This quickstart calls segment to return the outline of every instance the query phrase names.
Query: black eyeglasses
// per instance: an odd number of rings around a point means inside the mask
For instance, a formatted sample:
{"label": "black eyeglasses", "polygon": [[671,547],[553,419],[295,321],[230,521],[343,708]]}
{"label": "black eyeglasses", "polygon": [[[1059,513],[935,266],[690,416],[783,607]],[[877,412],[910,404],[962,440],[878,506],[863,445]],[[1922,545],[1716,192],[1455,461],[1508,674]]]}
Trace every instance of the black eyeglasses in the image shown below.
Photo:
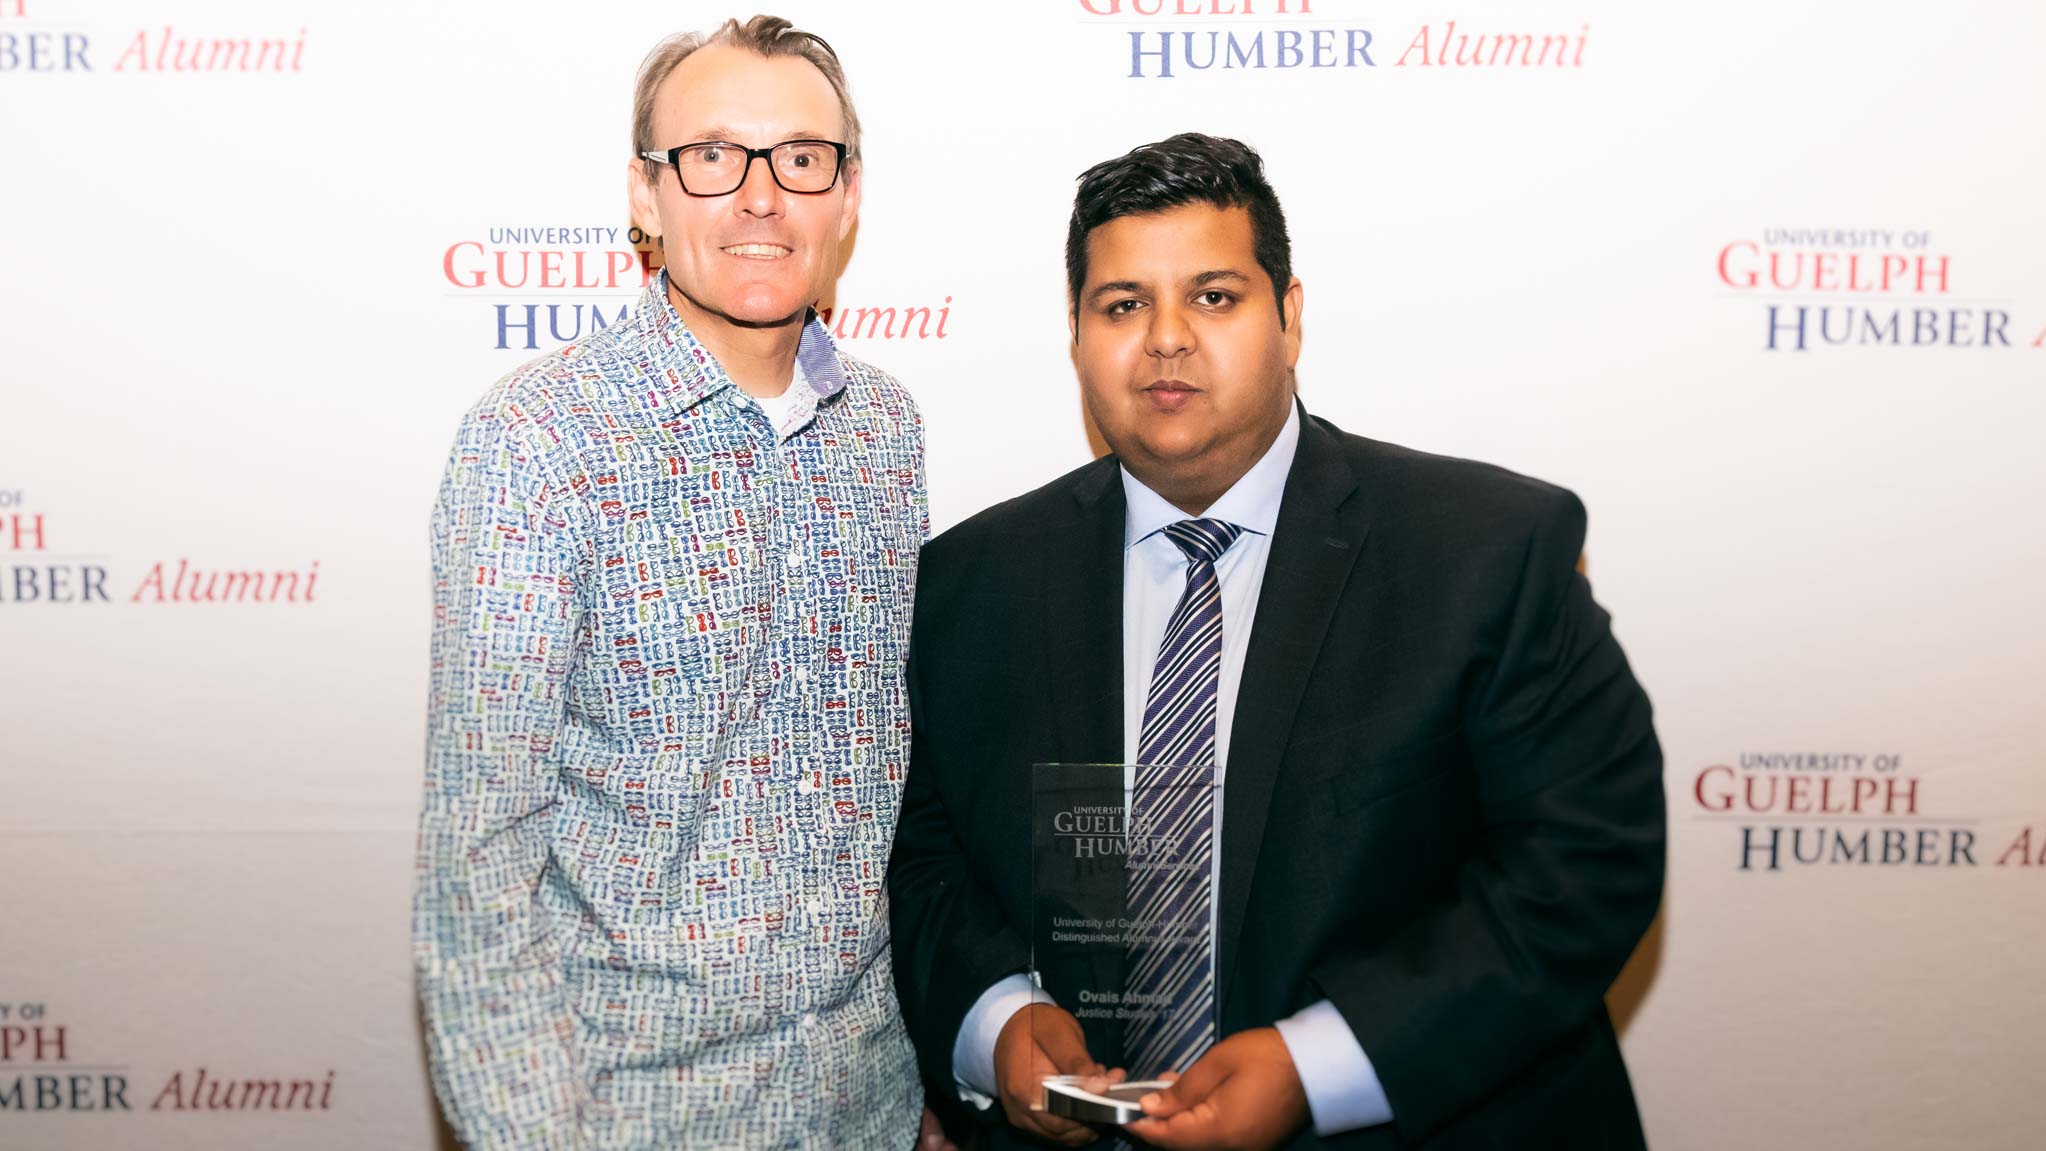
{"label": "black eyeglasses", "polygon": [[730,142],[708,142],[683,145],[664,151],[642,151],[643,159],[664,163],[674,169],[685,193],[696,196],[721,196],[735,191],[744,183],[754,158],[766,158],[772,178],[781,189],[795,194],[819,194],[834,187],[847,153],[847,145],[827,140],[788,140],[766,148],[750,148]]}

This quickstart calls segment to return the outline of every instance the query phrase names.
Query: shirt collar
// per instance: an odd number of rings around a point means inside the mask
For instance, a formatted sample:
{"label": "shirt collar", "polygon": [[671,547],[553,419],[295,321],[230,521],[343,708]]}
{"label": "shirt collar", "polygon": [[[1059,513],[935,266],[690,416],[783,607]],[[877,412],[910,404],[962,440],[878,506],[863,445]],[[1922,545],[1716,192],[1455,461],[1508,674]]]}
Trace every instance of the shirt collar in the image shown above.
{"label": "shirt collar", "polygon": [[791,382],[781,396],[768,399],[753,397],[753,401],[765,412],[774,428],[777,442],[784,442],[810,423],[823,400],[812,383],[800,353],[794,365]]}
{"label": "shirt collar", "polygon": [[[1299,436],[1299,405],[1290,403],[1288,417],[1278,435],[1260,459],[1201,516],[1230,523],[1246,531],[1268,536],[1274,532],[1285,485],[1297,448]],[[1191,517],[1138,480],[1125,468],[1119,469],[1126,499],[1125,550],[1172,524]]]}
{"label": "shirt collar", "polygon": [[[701,344],[672,305],[665,268],[645,286],[635,320],[646,352],[645,371],[668,398],[686,409],[734,385],[714,356]],[[791,387],[808,387],[819,402],[839,394],[848,382],[831,333],[813,311],[803,327],[796,354],[796,369]]]}

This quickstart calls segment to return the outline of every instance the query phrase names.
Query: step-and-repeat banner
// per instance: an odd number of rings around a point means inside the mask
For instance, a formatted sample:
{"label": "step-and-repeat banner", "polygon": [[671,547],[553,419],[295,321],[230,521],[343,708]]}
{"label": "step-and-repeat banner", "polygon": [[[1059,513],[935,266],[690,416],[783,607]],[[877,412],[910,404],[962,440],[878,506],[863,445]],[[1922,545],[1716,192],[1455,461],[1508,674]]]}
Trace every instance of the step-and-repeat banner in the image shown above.
{"label": "step-and-repeat banner", "polygon": [[[1289,214],[1306,301],[1301,390],[1309,408],[1360,434],[1492,461],[1574,488],[1591,509],[1587,570],[1655,704],[1668,759],[1669,875],[1663,914],[1611,996],[1652,1142],[1659,1148],[2033,1148],[2046,1141],[2046,664],[2046,285],[2045,12],[2035,4],[1860,5],[1734,0],[1701,11],[1605,0],[1381,3],[1352,0],[1031,0],[1009,4],[800,2],[781,10],[838,47],[867,129],[866,203],[829,323],[849,349],[904,379],[927,417],[933,518],[940,529],[1091,457],[1068,354],[1060,251],[1076,173],[1096,161],[1183,129],[1237,136],[1260,148]],[[659,37],[750,12],[697,3],[0,0],[0,1147],[420,1149],[437,1140],[412,991],[408,931],[429,635],[428,513],[458,415],[508,368],[626,317],[648,268],[624,198],[633,72]]]}

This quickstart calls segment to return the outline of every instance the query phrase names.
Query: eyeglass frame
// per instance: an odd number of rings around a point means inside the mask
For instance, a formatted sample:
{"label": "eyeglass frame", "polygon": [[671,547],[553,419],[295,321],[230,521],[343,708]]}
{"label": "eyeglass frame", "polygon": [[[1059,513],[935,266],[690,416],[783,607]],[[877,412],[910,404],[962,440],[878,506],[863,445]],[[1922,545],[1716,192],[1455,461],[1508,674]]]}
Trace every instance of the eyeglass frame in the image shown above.
{"label": "eyeglass frame", "polygon": [[[737,192],[750,176],[751,165],[756,158],[767,160],[771,179],[782,191],[795,195],[821,195],[836,188],[844,172],[850,149],[845,143],[822,139],[793,139],[782,141],[764,148],[752,148],[730,141],[702,140],[676,146],[665,151],[641,151],[641,158],[662,163],[675,172],[680,187],[686,195],[702,198],[712,198]],[[725,191],[714,193],[698,193],[688,188],[679,168],[679,155],[687,149],[708,146],[724,147],[745,153],[745,164],[737,183]],[[800,190],[789,188],[781,179],[772,160],[772,153],[777,149],[794,144],[816,144],[827,145],[835,150],[836,162],[831,183],[822,189]]]}

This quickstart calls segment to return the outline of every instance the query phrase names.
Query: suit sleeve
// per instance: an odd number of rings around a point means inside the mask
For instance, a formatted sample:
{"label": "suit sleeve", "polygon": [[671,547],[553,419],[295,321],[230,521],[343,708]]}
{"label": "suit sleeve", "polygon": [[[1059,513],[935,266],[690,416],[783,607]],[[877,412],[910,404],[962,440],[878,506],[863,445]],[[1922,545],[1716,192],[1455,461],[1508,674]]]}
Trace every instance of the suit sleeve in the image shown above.
{"label": "suit sleeve", "polygon": [[978,998],[1005,977],[1028,969],[1030,952],[1023,938],[1008,924],[992,893],[976,876],[938,782],[949,772],[973,770],[973,764],[946,761],[943,742],[932,734],[938,719],[926,710],[933,700],[924,683],[932,637],[931,607],[941,596],[920,593],[908,672],[913,726],[911,758],[889,876],[893,953],[900,1003],[922,1074],[934,1098],[955,1096],[954,1051],[962,1024]]}
{"label": "suit sleeve", "polygon": [[578,1111],[585,1093],[570,1042],[574,1029],[546,911],[535,897],[549,860],[549,828],[555,800],[550,752],[562,724],[576,626],[575,555],[535,459],[506,434],[504,415],[480,410],[464,421],[434,515],[434,611],[425,785],[419,833],[412,941],[433,1079],[449,1120],[467,1147],[482,1149],[562,1149],[578,1145]]}
{"label": "suit sleeve", "polygon": [[1519,584],[1481,649],[1464,707],[1485,849],[1466,863],[1442,899],[1380,940],[1335,956],[1310,975],[1348,1023],[1378,1073],[1403,1136],[1419,1140],[1514,1077],[1566,1034],[1597,1016],[1609,986],[1657,912],[1663,878],[1665,821],[1659,750],[1649,706],[1583,577],[1574,569],[1586,527],[1582,505],[1568,492],[1555,492],[1530,537]]}

